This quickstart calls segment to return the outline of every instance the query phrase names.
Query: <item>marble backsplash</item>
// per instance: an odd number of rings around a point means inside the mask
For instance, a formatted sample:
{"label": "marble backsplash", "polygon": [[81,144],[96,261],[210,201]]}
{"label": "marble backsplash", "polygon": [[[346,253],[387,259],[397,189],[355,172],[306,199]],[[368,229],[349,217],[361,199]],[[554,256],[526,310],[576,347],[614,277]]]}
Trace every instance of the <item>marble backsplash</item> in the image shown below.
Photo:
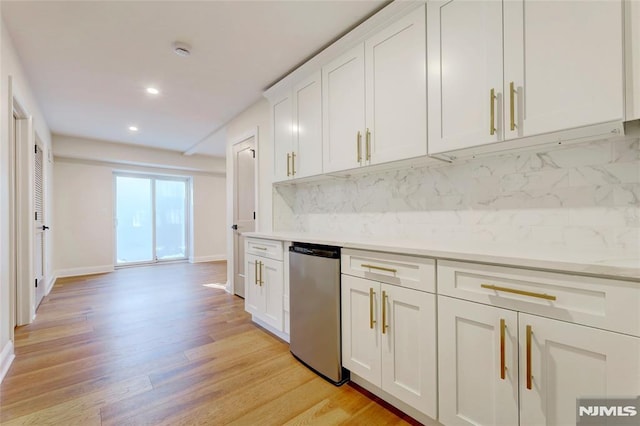
{"label": "marble backsplash", "polygon": [[525,152],[505,154],[434,166],[414,166],[398,170],[380,171],[340,178],[333,178],[307,183],[273,186],[274,231],[335,235],[346,237],[396,238],[407,241],[450,244],[490,244],[531,250],[582,251],[614,253],[621,258],[640,256],[640,144],[638,138],[612,141],[607,140],[556,148],[542,152]]}

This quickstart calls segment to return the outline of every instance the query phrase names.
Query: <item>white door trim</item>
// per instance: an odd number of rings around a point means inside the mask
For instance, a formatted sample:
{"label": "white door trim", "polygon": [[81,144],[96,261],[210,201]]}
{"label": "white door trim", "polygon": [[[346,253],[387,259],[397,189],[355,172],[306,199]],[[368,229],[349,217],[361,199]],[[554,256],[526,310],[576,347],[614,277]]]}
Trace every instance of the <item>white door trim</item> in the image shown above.
{"label": "white door trim", "polygon": [[255,230],[257,233],[260,229],[259,224],[259,184],[260,180],[259,167],[260,156],[259,127],[257,126],[252,129],[247,131],[240,136],[232,140],[227,147],[227,159],[228,163],[227,170],[227,176],[229,193],[227,196],[227,201],[229,208],[227,214],[227,250],[228,254],[226,291],[234,295],[234,267],[235,263],[234,248],[234,231],[232,227],[234,219],[234,196],[236,188],[234,162],[232,153],[235,145],[242,143],[252,138],[254,139],[256,161],[254,163],[255,170],[254,175],[255,209],[256,213]]}
{"label": "white door trim", "polygon": [[[13,113],[17,116],[20,123],[16,128],[18,143],[14,144],[15,164],[14,203],[13,223],[9,224],[15,228],[15,282],[9,287],[15,291],[11,298],[11,303],[16,305],[13,312],[17,313],[17,325],[23,325],[31,323],[35,316],[35,294],[33,260],[33,250],[34,230],[32,218],[33,206],[33,178],[34,166],[33,147],[35,143],[32,117],[24,106],[25,102],[15,86],[13,79],[9,75],[10,123],[10,127],[14,126]],[[12,128],[9,134],[13,134]]]}

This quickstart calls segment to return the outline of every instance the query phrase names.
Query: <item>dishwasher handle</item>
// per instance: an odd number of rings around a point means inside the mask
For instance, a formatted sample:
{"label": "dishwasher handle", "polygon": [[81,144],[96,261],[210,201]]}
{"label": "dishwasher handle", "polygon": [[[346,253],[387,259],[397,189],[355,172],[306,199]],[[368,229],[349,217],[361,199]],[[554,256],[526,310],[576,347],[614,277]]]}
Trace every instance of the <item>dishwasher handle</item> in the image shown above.
{"label": "dishwasher handle", "polygon": [[295,253],[299,254],[312,256],[329,258],[336,259],[340,259],[340,247],[321,245],[312,244],[304,243],[296,243],[294,242],[289,248],[290,253]]}

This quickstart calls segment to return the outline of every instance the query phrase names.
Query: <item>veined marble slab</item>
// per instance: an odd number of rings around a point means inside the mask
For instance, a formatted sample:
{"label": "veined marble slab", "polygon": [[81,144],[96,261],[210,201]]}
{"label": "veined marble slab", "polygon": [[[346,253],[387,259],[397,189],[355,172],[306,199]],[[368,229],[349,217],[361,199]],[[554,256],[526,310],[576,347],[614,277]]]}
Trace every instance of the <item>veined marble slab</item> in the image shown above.
{"label": "veined marble slab", "polygon": [[543,252],[514,246],[495,246],[484,247],[469,245],[453,245],[420,243],[413,241],[405,241],[368,238],[357,239],[326,235],[321,236],[304,233],[288,232],[276,232],[272,233],[250,232],[242,235],[250,237],[286,241],[338,246],[340,247],[421,256],[442,259],[465,261],[568,273],[589,275],[640,282],[640,259],[619,257],[619,253],[611,252],[570,252],[547,250]]}

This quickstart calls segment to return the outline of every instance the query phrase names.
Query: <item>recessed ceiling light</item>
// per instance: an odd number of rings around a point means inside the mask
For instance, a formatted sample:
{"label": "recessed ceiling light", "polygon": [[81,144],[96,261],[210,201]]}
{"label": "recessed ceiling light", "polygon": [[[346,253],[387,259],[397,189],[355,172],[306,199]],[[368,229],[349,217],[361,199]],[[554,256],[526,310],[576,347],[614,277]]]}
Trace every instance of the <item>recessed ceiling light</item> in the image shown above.
{"label": "recessed ceiling light", "polygon": [[129,126],[128,130],[129,129],[132,132],[137,132],[139,130],[137,126]]}
{"label": "recessed ceiling light", "polygon": [[153,95],[157,95],[159,94],[159,90],[157,88],[153,87],[147,87],[146,90],[147,93]]}

